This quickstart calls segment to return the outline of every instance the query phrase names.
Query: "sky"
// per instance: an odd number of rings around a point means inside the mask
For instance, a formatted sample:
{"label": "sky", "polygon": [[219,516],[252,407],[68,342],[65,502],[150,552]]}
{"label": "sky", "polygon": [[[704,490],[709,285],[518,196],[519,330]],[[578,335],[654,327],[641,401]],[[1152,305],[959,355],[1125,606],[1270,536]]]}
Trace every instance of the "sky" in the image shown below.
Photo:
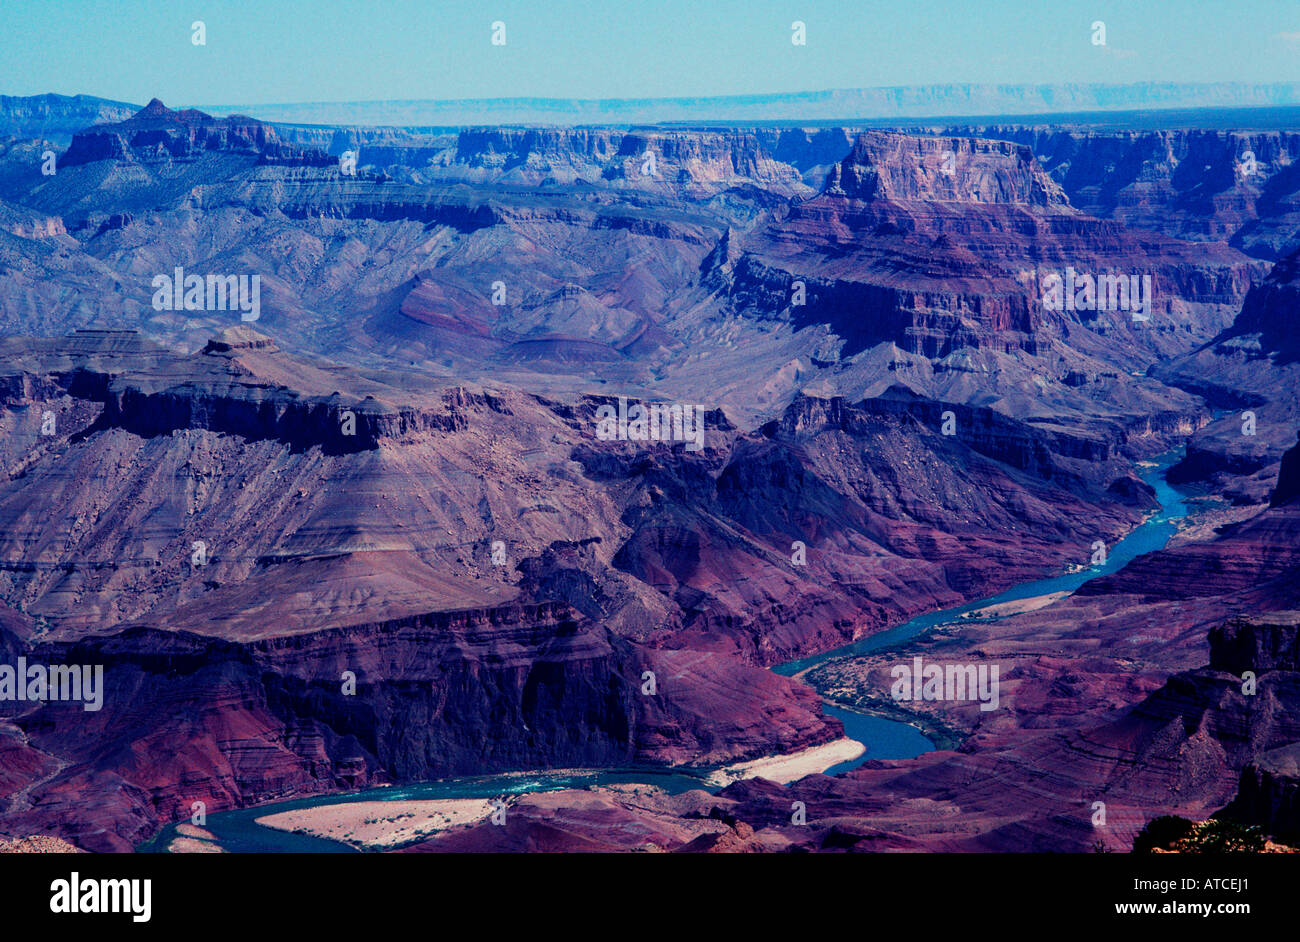
{"label": "sky", "polygon": [[[369,0],[0,0],[0,94],[80,93],[139,104],[157,96],[171,106],[405,99],[702,97],[886,86],[961,83],[1027,84],[1239,81],[1300,82],[1300,0],[1251,0],[1247,2],[1052,0],[782,0],[656,0],[471,0]],[[790,42],[796,19],[806,26],[806,46]],[[1093,45],[1093,22],[1105,22],[1106,46]],[[495,21],[505,23],[505,46],[490,42]],[[192,24],[204,23],[206,45],[193,44]]]}

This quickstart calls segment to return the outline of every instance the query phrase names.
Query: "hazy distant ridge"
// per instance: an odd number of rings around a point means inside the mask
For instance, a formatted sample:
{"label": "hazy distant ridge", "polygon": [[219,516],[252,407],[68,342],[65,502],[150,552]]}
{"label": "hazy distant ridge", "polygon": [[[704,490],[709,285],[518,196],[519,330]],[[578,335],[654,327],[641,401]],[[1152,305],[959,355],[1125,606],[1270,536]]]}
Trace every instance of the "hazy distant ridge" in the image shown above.
{"label": "hazy distant ridge", "polygon": [[736,120],[741,121],[871,119],[1054,113],[1063,112],[1300,105],[1300,83],[1249,84],[1245,83],[1143,83],[1124,85],[1075,84],[1055,85],[993,85],[961,84],[837,90],[763,95],[652,99],[567,99],[521,98],[466,100],[409,100],[275,104],[198,105],[202,110],[219,115],[246,113],[268,121],[316,124],[396,125],[400,126],[533,123],[566,124]]}
{"label": "hazy distant ridge", "polygon": [[75,132],[90,125],[123,120],[135,113],[141,106],[83,95],[71,96],[45,94],[33,96],[0,96],[0,132],[6,136],[26,138],[43,138],[60,141],[68,139]]}

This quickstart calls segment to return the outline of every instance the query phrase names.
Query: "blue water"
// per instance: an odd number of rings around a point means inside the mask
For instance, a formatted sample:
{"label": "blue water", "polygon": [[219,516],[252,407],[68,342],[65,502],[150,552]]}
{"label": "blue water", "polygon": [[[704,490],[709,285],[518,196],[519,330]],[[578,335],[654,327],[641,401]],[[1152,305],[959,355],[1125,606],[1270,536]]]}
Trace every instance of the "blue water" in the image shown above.
{"label": "blue water", "polygon": [[[666,771],[655,769],[628,769],[624,770],[582,770],[562,772],[511,773],[451,779],[402,786],[380,787],[344,794],[309,797],[252,808],[209,814],[203,827],[229,852],[265,853],[271,852],[342,853],[356,852],[350,845],[323,838],[277,830],[256,824],[257,818],[289,810],[361,801],[391,801],[460,798],[490,798],[536,792],[626,783],[654,785],[672,794],[706,787],[701,777],[688,771]],[[153,839],[137,847],[137,852],[164,852],[177,834],[178,823],[168,826]]]}
{"label": "blue water", "polygon": [[823,712],[840,720],[844,727],[845,736],[864,744],[868,749],[861,757],[838,764],[826,770],[824,774],[836,774],[850,770],[871,759],[901,759],[910,758],[934,750],[934,744],[917,728],[908,724],[866,714],[831,704],[823,704]]}
{"label": "blue water", "polygon": [[[349,794],[314,797],[209,815],[205,827],[228,852],[355,852],[350,846],[331,840],[261,827],[254,819],[283,811],[345,802],[453,798],[491,798],[505,795],[623,783],[650,784],[674,793],[692,789],[712,790],[698,773],[687,770],[626,769],[596,771],[515,773],[445,780],[398,787],[377,788]],[[961,614],[998,603],[1075,589],[1093,578],[1116,571],[1138,556],[1161,549],[1176,530],[1174,521],[1188,513],[1184,495],[1165,481],[1164,472],[1181,457],[1181,449],[1167,454],[1139,476],[1154,488],[1161,509],[1111,548],[1104,565],[1021,584],[999,594],[953,608],[921,615],[886,631],[819,655],[793,661],[771,668],[785,677],[834,658],[870,653],[897,646],[938,625],[951,622]],[[826,769],[827,774],[840,774],[873,759],[906,759],[934,750],[934,744],[913,726],[824,703],[822,711],[842,721],[846,736],[867,746],[863,756]],[[143,852],[163,852],[176,835],[176,824],[136,849]],[[1082,541],[1081,554],[1091,556],[1090,539]]]}
{"label": "blue water", "polygon": [[[885,631],[824,653],[774,666],[773,672],[788,676],[831,659],[851,655],[861,655],[897,646],[933,627],[954,621],[962,614],[995,604],[1064,591],[1072,592],[1091,579],[1118,571],[1138,556],[1162,549],[1176,530],[1175,521],[1188,513],[1184,495],[1164,480],[1164,473],[1182,456],[1180,450],[1163,456],[1155,466],[1138,475],[1154,489],[1161,506],[1158,511],[1114,545],[1108,546],[1106,564],[1071,573],[1065,573],[1039,580],[1020,584],[997,595],[951,608],[922,615]],[[1085,559],[1091,557],[1091,539],[1081,540],[1080,555]]]}
{"label": "blue water", "polygon": [[[965,613],[1000,603],[1065,591],[1072,592],[1092,579],[1117,571],[1139,556],[1162,549],[1176,530],[1175,521],[1188,513],[1185,495],[1164,480],[1166,471],[1182,457],[1183,449],[1179,448],[1160,457],[1153,466],[1140,473],[1138,477],[1153,488],[1160,506],[1157,512],[1107,550],[1106,562],[1102,565],[1020,584],[999,594],[952,608],[924,614],[885,631],[821,654],[784,663],[771,669],[778,674],[789,676],[832,659],[849,656],[858,656],[899,646],[938,625],[950,623]],[[824,712],[842,720],[848,737],[862,743],[867,751],[860,757],[827,770],[831,774],[847,771],[873,759],[911,758],[934,750],[934,744],[915,727],[901,722],[868,716],[841,707],[823,706]],[[1091,540],[1082,541],[1081,554],[1091,557]]]}

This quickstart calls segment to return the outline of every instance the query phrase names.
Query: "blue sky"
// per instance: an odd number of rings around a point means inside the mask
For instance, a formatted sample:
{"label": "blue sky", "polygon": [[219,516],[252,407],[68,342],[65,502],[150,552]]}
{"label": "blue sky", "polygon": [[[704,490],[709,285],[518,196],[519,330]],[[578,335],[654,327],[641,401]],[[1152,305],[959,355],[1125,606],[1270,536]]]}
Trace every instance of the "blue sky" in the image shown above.
{"label": "blue sky", "polygon": [[[523,0],[409,0],[0,0],[0,94],[82,93],[139,103],[157,95],[170,105],[436,98],[550,97],[615,98],[749,94],[879,86],[970,82],[1020,84],[1165,81],[1300,81],[1300,3],[1296,0],[1099,2],[1068,0],[889,0],[785,0],[778,2]],[[792,21],[806,22],[807,46],[797,47],[790,42]],[[206,25],[207,46],[191,44],[191,24],[198,19]],[[1091,23],[1106,22],[1107,47],[1091,44]],[[506,46],[491,45],[491,23],[506,22]]]}

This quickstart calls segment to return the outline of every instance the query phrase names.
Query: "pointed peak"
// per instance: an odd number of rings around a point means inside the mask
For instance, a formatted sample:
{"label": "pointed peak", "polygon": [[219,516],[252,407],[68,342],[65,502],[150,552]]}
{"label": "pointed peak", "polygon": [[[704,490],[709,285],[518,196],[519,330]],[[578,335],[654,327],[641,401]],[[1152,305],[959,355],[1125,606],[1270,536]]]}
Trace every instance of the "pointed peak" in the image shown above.
{"label": "pointed peak", "polygon": [[190,125],[211,123],[213,119],[209,115],[194,109],[175,110],[168,108],[159,98],[154,98],[145,106],[122,124],[156,126],[160,124],[185,124]]}

